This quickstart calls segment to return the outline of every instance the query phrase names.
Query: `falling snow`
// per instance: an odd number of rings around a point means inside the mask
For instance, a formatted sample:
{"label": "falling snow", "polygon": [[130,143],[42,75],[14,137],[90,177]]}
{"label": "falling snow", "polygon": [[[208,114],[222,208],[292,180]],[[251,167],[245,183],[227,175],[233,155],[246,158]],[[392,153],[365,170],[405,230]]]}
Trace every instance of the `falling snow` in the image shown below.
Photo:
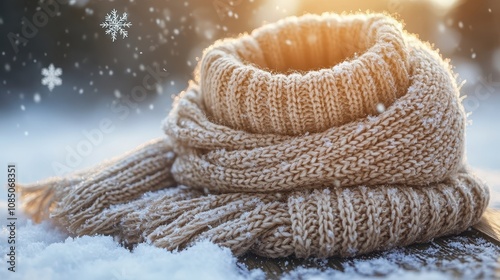
{"label": "falling snow", "polygon": [[34,102],[36,103],[40,103],[41,101],[41,97],[39,93],[35,93],[33,97]]}
{"label": "falling snow", "polygon": [[[37,268],[53,273],[55,278],[59,276],[76,275],[75,279],[85,279],[89,274],[112,278],[122,278],[126,275],[135,275],[141,278],[147,278],[155,273],[188,275],[193,278],[202,277],[208,273],[228,279],[242,278],[253,279],[264,279],[260,270],[247,271],[229,251],[214,244],[206,242],[195,244],[184,251],[173,253],[145,244],[141,244],[132,251],[125,250],[108,237],[98,236],[75,238],[69,238],[52,227],[47,223],[41,224],[34,224],[22,217],[22,223],[19,231],[21,240],[19,250],[24,256],[24,268],[19,272],[23,276],[29,276],[29,272]],[[131,52],[130,58],[117,53],[114,63],[117,67],[110,71],[109,67],[88,70],[93,57],[83,58],[73,62],[74,57],[63,55],[68,66],[63,65],[52,54],[72,53],[65,50],[60,52],[46,50],[45,58],[32,59],[36,74],[42,68],[42,85],[47,87],[51,91],[57,86],[62,85],[62,68],[56,68],[53,64],[38,66],[45,60],[51,61],[65,69],[65,85],[72,83],[73,93],[81,100],[92,97],[92,91],[100,87],[100,80],[109,81],[108,76],[118,79],[122,78],[121,74],[126,72],[127,78],[147,75],[137,71],[137,61],[150,65],[150,61],[146,61],[148,53],[159,49],[159,44],[154,42],[155,34],[144,33],[137,37],[138,41],[151,43],[151,46],[135,45],[133,32],[125,43]],[[390,279],[405,278],[405,276],[426,277],[428,273],[441,273],[438,266],[432,264],[435,260],[427,260],[430,264],[426,269],[431,271],[424,271],[419,267],[415,268],[420,274],[398,270],[396,263],[401,262],[411,267],[413,263],[413,256],[405,253],[404,249],[388,251],[373,259],[350,259],[344,263],[345,271],[335,271],[325,267],[318,270],[311,268],[294,268],[285,276],[285,280],[301,277],[312,279],[327,279],[334,276],[343,279],[358,279],[359,275],[371,271],[387,276],[397,276]],[[203,39],[211,41],[224,35],[222,31],[227,32],[229,28],[218,21],[210,22],[204,28],[198,20],[195,24],[184,21],[174,23],[177,17],[176,11],[171,6],[162,13],[161,7],[149,7],[149,12],[153,13],[146,19],[153,19],[161,30],[158,35],[160,44],[168,44],[169,50],[173,51],[177,48],[183,48],[181,39],[190,37],[191,28],[190,24],[196,27],[200,26],[199,34]],[[104,22],[100,17],[91,24],[97,29],[100,27],[105,29],[105,34],[110,36],[113,42],[121,35],[123,40],[128,36],[132,23],[128,21],[128,13],[133,14],[134,29],[147,26],[147,21],[140,22],[139,12],[132,10],[122,14],[113,9],[110,13],[107,13]],[[12,94],[16,102],[21,101],[24,105],[16,104],[13,111],[20,115],[29,116],[51,104],[64,101],[54,99],[49,95],[37,88],[32,91],[26,91]],[[453,246],[469,254],[473,258],[482,258],[486,255],[487,259],[483,261],[485,267],[491,268],[500,265],[495,258],[498,250],[488,250],[487,246],[483,244],[473,250],[459,246],[470,246],[459,240]],[[45,143],[51,143],[57,140],[58,145],[65,145],[69,140],[53,139],[38,130],[35,126],[31,127],[24,124],[21,118],[16,117],[17,125],[17,137],[22,136],[31,141],[46,137]],[[29,65],[30,60],[23,60],[22,56],[17,56],[7,63],[0,63],[0,70],[4,70],[5,78],[1,82],[10,86],[16,83],[8,79],[7,75],[11,75],[20,69],[20,64],[24,67]],[[497,124],[497,119],[488,115],[471,128],[483,133],[469,133],[468,137],[475,137],[473,143],[483,143],[485,132],[490,133],[491,127]],[[118,131],[104,140],[117,144],[116,139],[123,139],[125,135],[130,135],[130,131],[137,131],[142,128],[141,133],[134,133],[144,138],[152,129],[141,123],[132,127],[127,127],[127,132]],[[453,20],[437,24],[438,36],[453,34],[453,27],[464,28],[464,22]],[[100,43],[97,33],[85,29],[88,34],[78,34],[78,29],[73,28],[64,30],[66,34],[73,34],[77,39],[86,40],[88,44],[93,40]],[[166,87],[164,97],[171,95],[168,90],[175,90],[185,85],[183,79],[177,79],[157,84],[157,93],[162,94],[161,85],[170,85],[171,89]],[[191,58],[187,60],[178,53],[172,53],[172,63],[168,69],[176,69],[177,63],[184,67],[184,63],[191,67],[197,63]],[[458,267],[473,273],[481,270],[467,266],[462,259],[455,258],[442,264],[447,267]],[[497,162],[494,153],[472,153],[478,157],[476,161],[487,166]],[[141,104],[140,108],[154,110],[150,115],[157,112],[164,111],[166,106],[159,100],[153,100],[149,105]],[[495,191],[500,185],[500,178],[496,170],[489,173],[485,170],[483,176],[494,181]],[[465,55],[473,59],[484,59],[488,55],[478,49],[468,52],[465,48]],[[109,90],[111,97],[122,98],[128,97],[125,93],[130,89],[124,86],[119,89]],[[30,169],[32,173],[45,168],[38,163],[39,169],[35,163],[37,157],[26,157],[25,162],[33,165],[23,169]],[[149,270],[136,266],[142,257],[155,255],[154,261],[145,264]],[[89,8],[85,8],[86,19],[81,24],[88,23],[91,15],[98,14]],[[79,265],[74,265],[74,258],[56,258],[62,254],[79,256]],[[90,0],[70,0],[71,5],[85,6]],[[93,270],[84,269],[96,264],[96,260],[101,264],[105,264],[113,269],[103,269],[102,265]],[[360,123],[357,127],[356,133],[363,133],[371,128]],[[497,96],[493,96],[487,103],[482,100],[480,115],[485,107],[498,103],[489,102]],[[238,20],[239,15],[234,10],[228,10],[225,15]],[[298,42],[288,39],[279,43],[291,47]],[[80,79],[72,81],[70,77],[71,71],[82,75]],[[379,113],[383,113],[386,109],[384,104],[377,104],[375,109]],[[330,139],[321,139],[325,147],[332,147],[333,143]],[[422,119],[422,123],[427,127],[433,124],[432,119]],[[64,118],[56,117],[58,127],[65,125]],[[51,34],[46,26],[43,32],[38,33],[39,39],[46,34]],[[469,29],[477,27],[468,19],[465,23]],[[226,3],[240,3],[240,0],[216,0]],[[312,44],[318,39],[314,36],[310,36],[306,39]],[[60,46],[65,46],[69,49],[69,43],[61,39]],[[281,167],[288,168],[290,164],[282,161]],[[4,199],[0,198],[0,208],[5,207]],[[333,185],[340,187],[342,182],[335,180]],[[166,158],[173,158],[175,153],[167,153]],[[490,154],[492,163],[484,164]],[[142,63],[138,68],[144,72],[146,68]],[[125,58],[131,60],[133,64],[125,64]],[[327,233],[329,237],[335,237],[330,229]],[[444,274],[433,275],[434,277],[440,279]],[[282,7],[276,6],[276,10],[271,12],[281,11]],[[71,49],[76,48],[77,43],[72,42]],[[135,112],[140,115],[141,109],[136,107]],[[11,144],[15,141],[9,138],[6,142]],[[83,71],[93,71],[89,76]],[[494,143],[494,138],[488,137],[491,143]],[[485,7],[490,14],[493,9]],[[5,52],[1,52],[2,56],[8,57]],[[4,20],[0,17],[0,27]],[[202,269],[192,269],[193,265]],[[187,0],[183,6],[189,6]],[[29,101],[39,104],[34,106]],[[129,107],[130,111],[134,112],[133,107]],[[495,206],[499,206],[498,198]],[[6,273],[2,271],[0,278]],[[497,110],[488,109],[493,113]],[[0,231],[4,236],[6,231]],[[86,123],[89,127],[93,123]],[[111,60],[102,63],[111,63]],[[252,235],[247,232],[248,238]],[[288,1],[275,1],[284,3]],[[26,48],[24,53],[29,53]],[[28,150],[30,145],[25,145]],[[226,24],[231,28],[232,24]],[[288,260],[284,263],[288,266]],[[192,12],[190,7],[187,11]],[[104,109],[110,111],[109,107]],[[496,191],[498,197],[500,193]]]}
{"label": "falling snow", "polygon": [[51,92],[55,86],[59,86],[62,84],[62,80],[60,77],[62,74],[62,69],[60,68],[55,68],[53,64],[50,64],[48,68],[43,68],[41,73],[44,77],[42,80],[42,85],[46,85]]}
{"label": "falling snow", "polygon": [[112,13],[107,14],[105,18],[105,22],[101,23],[101,27],[106,29],[105,33],[110,34],[113,42],[117,39],[117,34],[122,35],[123,39],[128,36],[128,31],[125,30],[125,28],[129,28],[132,24],[131,22],[127,22],[127,18],[128,16],[126,12],[125,11],[120,18],[117,13],[117,12],[114,8],[111,12]]}
{"label": "falling snow", "polygon": [[383,113],[385,111],[385,107],[384,104],[380,103],[378,103],[376,107],[378,113]]}

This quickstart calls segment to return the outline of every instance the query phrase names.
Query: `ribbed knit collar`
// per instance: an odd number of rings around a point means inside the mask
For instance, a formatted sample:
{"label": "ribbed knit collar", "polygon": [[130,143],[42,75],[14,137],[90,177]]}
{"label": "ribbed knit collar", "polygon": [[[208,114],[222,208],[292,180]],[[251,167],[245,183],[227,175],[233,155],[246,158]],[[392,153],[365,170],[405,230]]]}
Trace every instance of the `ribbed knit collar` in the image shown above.
{"label": "ribbed knit collar", "polygon": [[409,71],[408,52],[404,38],[401,24],[380,14],[342,16],[331,14],[319,15],[307,15],[300,18],[292,17],[255,30],[250,34],[243,35],[238,38],[220,41],[206,50],[199,68],[198,78],[207,112],[214,122],[234,128],[256,133],[267,133],[287,135],[301,135],[309,132],[320,132],[333,126],[338,126],[371,115],[379,114],[380,108],[388,107],[399,97],[405,94],[409,83]]}

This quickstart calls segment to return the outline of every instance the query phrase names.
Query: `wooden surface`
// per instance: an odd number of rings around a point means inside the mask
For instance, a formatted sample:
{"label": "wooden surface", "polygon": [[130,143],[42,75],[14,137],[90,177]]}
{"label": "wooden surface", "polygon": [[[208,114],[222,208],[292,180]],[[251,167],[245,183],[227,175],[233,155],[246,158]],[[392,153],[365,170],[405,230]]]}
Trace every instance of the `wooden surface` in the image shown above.
{"label": "wooden surface", "polygon": [[[277,279],[286,274],[292,278],[301,278],[300,275],[290,273],[300,267],[309,268],[316,268],[321,271],[333,269],[333,278],[335,271],[341,272],[346,271],[364,276],[383,277],[388,271],[381,268],[377,270],[376,266],[380,263],[390,268],[395,266],[399,269],[418,272],[425,270],[439,271],[449,273],[460,279],[478,278],[483,279],[500,279],[500,210],[487,209],[480,222],[469,230],[457,236],[439,238],[430,243],[424,244],[418,244],[385,252],[374,253],[354,258],[331,258],[322,260],[318,259],[296,259],[291,257],[287,258],[271,259],[249,254],[240,257],[239,261],[247,265],[249,269],[259,268],[264,271],[268,279]],[[363,269],[363,263],[374,266],[376,268]],[[493,262],[493,266],[484,263]]]}
{"label": "wooden surface", "polygon": [[500,209],[487,209],[483,216],[481,220],[478,224],[474,226],[474,230],[475,229],[488,237],[491,241],[497,243],[495,244],[500,244]]}

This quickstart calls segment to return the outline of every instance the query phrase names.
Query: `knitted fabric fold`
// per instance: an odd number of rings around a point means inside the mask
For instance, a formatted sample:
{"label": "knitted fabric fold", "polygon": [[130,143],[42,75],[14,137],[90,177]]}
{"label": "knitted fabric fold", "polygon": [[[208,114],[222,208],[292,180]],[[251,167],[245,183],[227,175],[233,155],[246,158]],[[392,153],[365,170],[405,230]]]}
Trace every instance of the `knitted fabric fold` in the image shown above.
{"label": "knitted fabric fold", "polygon": [[449,66],[430,46],[403,31],[401,24],[388,16],[375,14],[339,15],[326,14],[287,18],[277,23],[267,25],[239,38],[221,40],[206,50],[198,66],[195,81],[177,97],[173,108],[164,122],[165,138],[154,140],[125,155],[99,167],[65,178],[55,178],[22,188],[26,212],[36,220],[49,218],[74,235],[108,234],[118,237],[127,245],[145,241],[170,250],[180,249],[204,238],[229,248],[237,255],[250,251],[267,257],[351,256],[430,240],[436,237],[460,232],[478,222],[488,203],[489,189],[466,169],[464,160],[465,114],[459,98],[459,90]]}

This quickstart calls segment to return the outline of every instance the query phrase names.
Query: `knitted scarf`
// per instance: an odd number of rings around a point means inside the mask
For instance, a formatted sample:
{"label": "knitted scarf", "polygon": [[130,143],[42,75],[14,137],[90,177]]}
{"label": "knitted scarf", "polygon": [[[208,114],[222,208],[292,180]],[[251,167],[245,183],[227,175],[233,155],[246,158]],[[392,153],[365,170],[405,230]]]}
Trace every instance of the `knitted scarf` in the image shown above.
{"label": "knitted scarf", "polygon": [[164,122],[165,138],[154,140],[121,157],[89,170],[24,186],[22,190],[25,211],[37,221],[48,218],[75,236],[101,234],[116,236],[127,246],[146,241],[169,250],[181,249],[203,238],[229,248],[237,255],[250,251],[268,257],[350,256],[430,240],[439,236],[458,233],[478,222],[489,201],[488,188],[465,169],[464,154],[465,113],[459,98],[459,90],[449,66],[430,46],[402,30],[401,24],[388,16],[377,14],[338,15],[325,14],[288,18],[236,38],[219,41],[206,50],[197,68],[194,82],[177,97],[171,112]]}

